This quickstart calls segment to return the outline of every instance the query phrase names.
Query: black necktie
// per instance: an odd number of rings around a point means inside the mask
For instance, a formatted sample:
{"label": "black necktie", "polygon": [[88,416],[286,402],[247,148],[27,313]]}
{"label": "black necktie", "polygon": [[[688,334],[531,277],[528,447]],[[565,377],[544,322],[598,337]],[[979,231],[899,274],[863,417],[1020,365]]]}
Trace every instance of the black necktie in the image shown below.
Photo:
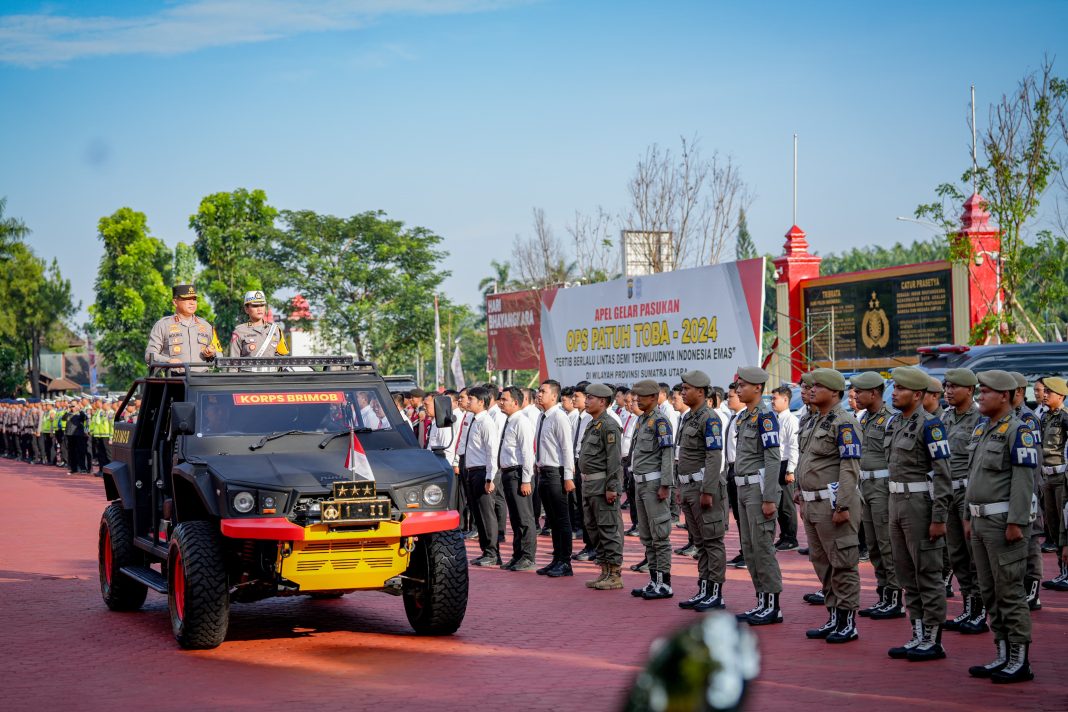
{"label": "black necktie", "polygon": [[502,461],[502,457],[506,435],[508,430],[509,420],[506,420],[505,426],[502,429],[499,448],[497,461],[498,469],[503,469]]}
{"label": "black necktie", "polygon": [[541,447],[540,441],[545,420],[546,420],[546,413],[543,412],[540,417],[535,440],[536,454],[540,453]]}
{"label": "black necktie", "polygon": [[474,425],[474,415],[470,424],[468,427],[466,438],[464,443],[465,447],[465,458],[468,448],[472,430]]}

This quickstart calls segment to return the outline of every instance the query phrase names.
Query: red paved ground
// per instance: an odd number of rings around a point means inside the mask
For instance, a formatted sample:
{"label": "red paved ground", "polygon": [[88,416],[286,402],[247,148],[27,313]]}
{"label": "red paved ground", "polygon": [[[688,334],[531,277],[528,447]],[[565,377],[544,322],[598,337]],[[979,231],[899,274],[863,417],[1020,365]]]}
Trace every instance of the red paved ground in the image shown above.
{"label": "red paved ground", "polygon": [[[341,600],[278,599],[233,607],[229,639],[217,651],[181,652],[171,637],[164,597],[151,593],[142,613],[110,613],[100,600],[96,567],[96,531],[104,502],[100,480],[85,476],[70,477],[57,469],[17,465],[5,460],[0,463],[0,701],[3,710],[110,710],[136,707],[149,710],[274,709],[354,710],[384,704],[396,709],[615,710],[655,638],[696,616],[668,601],[648,602],[631,599],[627,592],[592,592],[581,586],[590,569],[583,565],[574,579],[547,580],[529,573],[474,569],[468,616],[457,635],[440,639],[419,638],[410,633],[400,599],[382,594],[351,595]],[[884,651],[910,637],[905,621],[862,622],[860,642],[838,647],[804,639],[804,629],[823,622],[823,612],[799,600],[817,584],[807,560],[793,552],[781,554],[785,585],[785,624],[757,629],[764,665],[748,708],[802,710],[843,704],[870,710],[922,709],[941,710],[1067,710],[1063,663],[1068,655],[1068,594],[1044,594],[1045,609],[1035,615],[1035,683],[998,687],[966,676],[967,666],[991,658],[991,637],[945,634],[949,659],[924,665],[889,660]],[[752,588],[745,570],[729,570],[728,607],[736,612],[751,606]],[[691,590],[696,573],[693,561],[677,557],[674,574],[680,593]],[[627,565],[640,558],[636,540],[627,538]],[[872,598],[871,568],[865,565],[866,600]],[[626,586],[637,585],[644,577],[628,572]],[[728,540],[730,556],[738,549],[733,531]],[[949,602],[952,613],[960,609],[959,597]]]}

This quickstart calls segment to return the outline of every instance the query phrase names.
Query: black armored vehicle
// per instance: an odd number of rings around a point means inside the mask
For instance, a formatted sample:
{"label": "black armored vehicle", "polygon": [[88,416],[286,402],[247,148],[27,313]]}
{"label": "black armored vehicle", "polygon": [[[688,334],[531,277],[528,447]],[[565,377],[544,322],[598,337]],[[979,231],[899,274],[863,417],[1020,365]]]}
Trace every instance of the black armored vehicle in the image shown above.
{"label": "black armored vehicle", "polygon": [[[183,648],[212,648],[226,637],[230,604],[280,596],[335,597],[356,591],[381,591],[402,597],[409,623],[420,634],[451,634],[462,624],[468,602],[468,573],[452,470],[440,453],[420,448],[414,433],[393,404],[386,384],[373,364],[346,357],[307,358],[217,358],[212,366],[188,368],[158,363],[130,389],[116,416],[112,462],[104,468],[104,485],[108,501],[99,529],[100,590],[109,609],[126,611],[140,609],[149,589],[167,595],[174,637]],[[435,406],[438,427],[448,426],[453,418],[447,397]]]}

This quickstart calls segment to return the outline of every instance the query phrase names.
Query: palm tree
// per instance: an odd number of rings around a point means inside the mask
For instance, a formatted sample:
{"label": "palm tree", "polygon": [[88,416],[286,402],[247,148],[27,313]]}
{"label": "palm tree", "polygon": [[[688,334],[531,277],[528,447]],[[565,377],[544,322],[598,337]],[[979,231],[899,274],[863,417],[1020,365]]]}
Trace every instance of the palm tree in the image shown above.
{"label": "palm tree", "polygon": [[6,261],[12,258],[11,249],[15,243],[21,242],[31,231],[20,218],[4,217],[7,199],[3,196],[0,200],[0,260]]}
{"label": "palm tree", "polygon": [[494,275],[482,279],[479,283],[478,287],[483,296],[496,292],[508,291],[514,287],[510,279],[510,273],[511,267],[510,263],[506,261],[502,263],[495,260],[491,260],[490,264],[494,271]]}

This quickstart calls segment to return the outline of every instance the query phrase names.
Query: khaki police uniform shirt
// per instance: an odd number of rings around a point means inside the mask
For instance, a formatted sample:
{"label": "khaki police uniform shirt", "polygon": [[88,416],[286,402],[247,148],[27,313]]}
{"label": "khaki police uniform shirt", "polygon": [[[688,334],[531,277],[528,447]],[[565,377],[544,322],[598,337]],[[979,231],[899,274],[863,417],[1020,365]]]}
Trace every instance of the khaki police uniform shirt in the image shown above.
{"label": "khaki police uniform shirt", "polygon": [[[289,350],[281,330],[274,323],[264,322],[256,326],[249,321],[234,328],[227,356],[232,357],[252,357],[259,356],[264,357],[285,356],[289,354]],[[261,352],[261,348],[269,335],[271,341]]]}
{"label": "khaki police uniform shirt", "polygon": [[778,504],[780,496],[780,487],[778,479],[781,458],[779,440],[779,428],[776,416],[761,403],[754,409],[747,409],[738,414],[736,421],[737,435],[737,447],[735,465],[735,476],[753,476],[763,469],[762,501]]}
{"label": "khaki police uniform shirt", "polygon": [[588,422],[584,431],[579,450],[579,472],[584,474],[606,473],[605,479],[583,480],[583,497],[603,495],[606,491],[621,492],[623,488],[623,479],[621,459],[621,431],[619,425],[605,412]]}
{"label": "khaki police uniform shirt", "polygon": [[866,410],[862,412],[859,422],[863,445],[860,463],[860,469],[866,471],[876,471],[888,469],[886,449],[889,437],[889,430],[894,416],[884,403],[881,408],[874,413]]}
{"label": "khaki police uniform shirt", "polygon": [[657,471],[661,472],[660,486],[674,486],[674,446],[670,423],[656,407],[649,413],[643,413],[639,418],[633,438],[631,454],[631,468],[635,475],[645,475]]}
{"label": "khaki police uniform shirt", "polygon": [[1057,467],[1065,464],[1065,449],[1068,442],[1068,416],[1063,407],[1055,411],[1051,410],[1044,413],[1041,419],[1041,433],[1042,465],[1046,467]]}
{"label": "khaki police uniform shirt", "polygon": [[723,480],[723,433],[722,423],[718,415],[705,404],[695,410],[690,410],[680,421],[680,432],[678,440],[678,473],[685,475],[691,475],[703,469],[704,475],[700,489],[703,494],[721,495],[719,485]]}
{"label": "khaki police uniform shirt", "polygon": [[[1008,523],[1024,526],[1029,525],[1035,473],[1038,461],[1037,445],[1032,431],[1011,411],[995,423],[983,418],[974,430],[968,447],[970,463],[969,480],[966,491],[967,504],[988,504],[1009,501]],[[970,510],[965,509],[965,519],[971,519]]]}
{"label": "khaki police uniform shirt", "polygon": [[[952,498],[952,483],[949,464],[951,453],[945,426],[939,418],[918,408],[907,419],[900,415],[896,416],[889,443],[888,462],[891,482],[904,483],[929,483],[933,484],[932,509],[932,523],[945,523]],[[922,496],[922,493],[913,493],[912,496]]]}
{"label": "khaki police uniform shirt", "polygon": [[839,403],[825,415],[814,415],[812,424],[805,433],[796,472],[798,483],[802,490],[812,492],[831,489],[835,509],[859,509],[859,478],[862,453],[862,440],[859,423]]}
{"label": "khaki police uniform shirt", "polygon": [[947,437],[951,449],[950,467],[953,480],[959,480],[968,476],[970,465],[970,453],[968,448],[974,431],[980,420],[981,416],[976,406],[972,403],[969,408],[964,414],[959,414],[956,409],[952,408],[944,413],[943,419],[948,431]]}
{"label": "khaki police uniform shirt", "polygon": [[147,363],[160,362],[167,362],[174,358],[186,363],[205,363],[200,352],[210,346],[218,353],[222,351],[211,323],[194,315],[187,321],[182,321],[177,314],[158,320],[150,332],[145,357]]}

